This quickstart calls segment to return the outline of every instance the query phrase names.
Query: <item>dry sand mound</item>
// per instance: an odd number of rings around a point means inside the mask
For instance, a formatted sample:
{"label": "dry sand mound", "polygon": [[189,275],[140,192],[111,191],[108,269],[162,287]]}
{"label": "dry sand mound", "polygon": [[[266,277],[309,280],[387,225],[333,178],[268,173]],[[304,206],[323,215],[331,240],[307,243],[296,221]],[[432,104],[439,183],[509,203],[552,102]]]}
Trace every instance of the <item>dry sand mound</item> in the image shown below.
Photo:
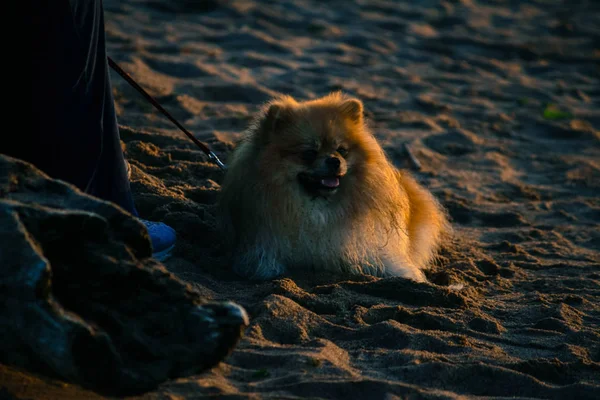
{"label": "dry sand mound", "polygon": [[[290,278],[251,284],[233,276],[225,262],[214,230],[213,205],[222,175],[197,149],[115,75],[114,83],[126,153],[133,167],[133,187],[141,215],[169,223],[179,232],[179,245],[166,267],[210,298],[234,300],[250,311],[252,321],[246,337],[227,360],[209,373],[167,383],[142,398],[317,398],[330,399],[453,398],[468,396],[593,399],[600,393],[600,78],[600,6],[593,1],[349,1],[127,1],[106,1],[109,54],[146,87],[191,130],[225,156],[260,104],[276,91],[307,99],[341,89],[364,100],[372,128],[388,153],[401,166],[407,165],[402,145],[408,142],[423,165],[415,176],[433,190],[450,213],[457,233],[428,274],[432,284],[419,284],[398,279],[365,278],[344,282],[321,282],[311,278]],[[61,395],[56,387],[12,371],[13,379]],[[450,290],[450,284],[463,284],[463,291]],[[73,395],[75,389],[63,389],[62,396]]]}

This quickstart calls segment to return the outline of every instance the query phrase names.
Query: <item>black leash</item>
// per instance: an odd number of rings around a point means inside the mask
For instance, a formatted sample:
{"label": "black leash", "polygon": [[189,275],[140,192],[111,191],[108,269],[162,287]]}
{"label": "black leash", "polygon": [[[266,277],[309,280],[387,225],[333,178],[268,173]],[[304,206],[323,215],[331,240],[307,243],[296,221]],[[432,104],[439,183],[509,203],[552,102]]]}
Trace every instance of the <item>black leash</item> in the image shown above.
{"label": "black leash", "polygon": [[208,148],[208,146],[201,142],[187,130],[167,111],[134,80],[109,57],[107,57],[109,66],[112,68],[151,103],[155,108],[161,112],[197,145],[208,157],[212,161],[218,165],[222,170],[226,171],[226,166],[218,157],[215,153]]}

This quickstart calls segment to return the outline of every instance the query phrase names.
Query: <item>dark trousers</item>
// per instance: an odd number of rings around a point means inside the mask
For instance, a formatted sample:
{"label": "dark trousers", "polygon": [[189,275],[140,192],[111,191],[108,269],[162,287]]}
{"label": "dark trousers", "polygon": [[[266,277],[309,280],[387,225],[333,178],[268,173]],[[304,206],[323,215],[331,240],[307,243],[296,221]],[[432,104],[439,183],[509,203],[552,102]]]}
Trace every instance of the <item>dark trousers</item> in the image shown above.
{"label": "dark trousers", "polygon": [[101,0],[33,0],[32,16],[32,69],[31,73],[32,89],[31,130],[11,143],[0,143],[0,152],[30,162],[50,176],[71,183],[89,194],[115,203],[131,213],[136,214],[120,142],[108,67],[105,40],[103,6]]}

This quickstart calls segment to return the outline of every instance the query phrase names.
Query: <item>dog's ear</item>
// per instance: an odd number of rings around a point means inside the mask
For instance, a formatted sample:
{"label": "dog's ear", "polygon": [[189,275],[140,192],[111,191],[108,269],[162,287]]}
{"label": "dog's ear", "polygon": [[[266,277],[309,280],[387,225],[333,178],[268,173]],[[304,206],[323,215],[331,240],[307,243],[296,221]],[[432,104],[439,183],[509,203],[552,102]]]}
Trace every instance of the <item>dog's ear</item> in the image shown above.
{"label": "dog's ear", "polygon": [[263,140],[268,141],[273,137],[279,134],[286,126],[292,122],[293,118],[293,112],[290,105],[282,103],[276,102],[270,104],[266,109],[261,126],[261,130],[263,134]]}
{"label": "dog's ear", "polygon": [[360,123],[363,121],[363,105],[361,101],[357,99],[352,98],[343,101],[340,105],[340,110],[343,115],[353,121],[353,122]]}

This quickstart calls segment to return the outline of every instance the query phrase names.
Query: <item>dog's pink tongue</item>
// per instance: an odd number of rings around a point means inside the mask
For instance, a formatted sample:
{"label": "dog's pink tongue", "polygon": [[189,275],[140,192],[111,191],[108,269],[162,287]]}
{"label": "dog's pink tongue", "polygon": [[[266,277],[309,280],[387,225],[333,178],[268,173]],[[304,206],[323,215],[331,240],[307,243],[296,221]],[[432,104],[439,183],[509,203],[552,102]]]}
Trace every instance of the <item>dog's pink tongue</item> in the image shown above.
{"label": "dog's pink tongue", "polygon": [[335,177],[333,178],[326,178],[321,180],[321,184],[326,187],[333,188],[335,188],[339,186],[339,178]]}

